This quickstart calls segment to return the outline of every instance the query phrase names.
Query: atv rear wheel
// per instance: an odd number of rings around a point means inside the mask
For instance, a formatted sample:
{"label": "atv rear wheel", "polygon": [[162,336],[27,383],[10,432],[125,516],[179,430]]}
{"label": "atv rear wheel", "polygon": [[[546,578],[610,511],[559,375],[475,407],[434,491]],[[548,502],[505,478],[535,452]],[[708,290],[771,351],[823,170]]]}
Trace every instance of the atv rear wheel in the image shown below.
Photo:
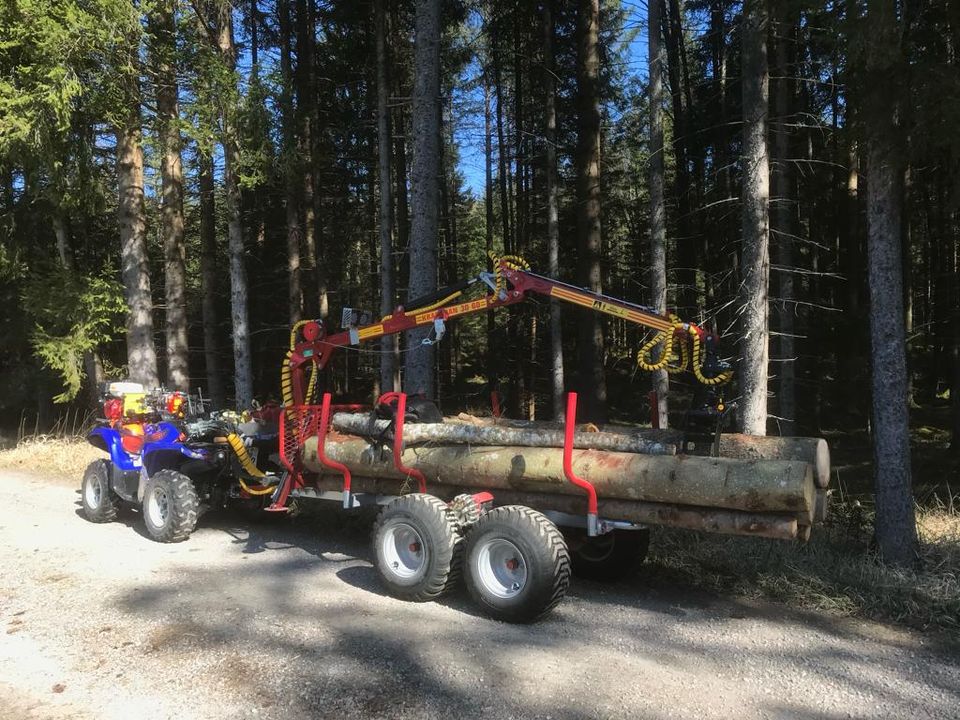
{"label": "atv rear wheel", "polygon": [[111,489],[110,478],[112,465],[109,460],[101,459],[93,462],[86,468],[81,486],[81,501],[84,516],[90,521],[96,523],[105,523],[114,521],[117,516],[120,504],[120,497]]}
{"label": "atv rear wheel", "polygon": [[199,514],[199,501],[192,480],[181,473],[171,470],[161,470],[152,476],[146,483],[142,506],[142,512],[147,529],[153,539],[159,542],[171,543],[186,540],[195,528]]}

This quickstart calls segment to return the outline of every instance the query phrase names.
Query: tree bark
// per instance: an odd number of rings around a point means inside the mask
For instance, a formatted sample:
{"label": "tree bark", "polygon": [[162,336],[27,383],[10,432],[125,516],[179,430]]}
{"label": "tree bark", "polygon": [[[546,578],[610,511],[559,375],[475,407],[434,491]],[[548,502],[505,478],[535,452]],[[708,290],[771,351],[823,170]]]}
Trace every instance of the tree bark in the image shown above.
{"label": "tree bark", "polygon": [[[748,461],[704,457],[638,454],[597,450],[575,450],[572,459],[573,473],[591,480],[601,498],[666,503],[755,512],[785,512],[810,515],[814,509],[816,495],[811,468],[805,462],[772,460]],[[421,470],[431,483],[509,490],[580,495],[582,490],[565,479],[560,448],[448,445],[406,447],[401,458],[403,465]],[[358,476],[404,479],[406,475],[395,467],[390,449],[372,445],[366,439],[345,435],[330,434],[324,450],[330,459],[343,463]],[[312,472],[322,472],[323,468],[317,459],[317,437],[306,439],[303,452],[304,466]]]}
{"label": "tree bark", "polygon": [[297,133],[297,164],[301,186],[303,224],[302,228],[303,250],[301,269],[301,282],[305,286],[308,299],[306,306],[307,313],[316,317],[326,317],[326,288],[321,279],[316,231],[313,121],[315,104],[314,99],[313,66],[314,34],[311,5],[312,0],[296,0],[296,51],[297,59],[295,73]]}
{"label": "tree bark", "polygon": [[[436,444],[459,444],[487,446],[564,447],[564,433],[562,429],[531,422],[531,427],[521,428],[493,425],[484,426],[470,423],[445,421],[441,423],[411,423],[404,426],[404,443],[408,446],[427,443]],[[662,455],[676,455],[676,446],[671,443],[664,443],[634,434],[578,431],[574,435],[573,447],[577,449],[594,449]],[[367,413],[335,413],[332,419],[332,427],[342,432],[370,437],[381,437],[393,428],[393,420],[379,419]]]}
{"label": "tree bark", "polygon": [[[493,173],[492,142],[493,124],[489,68],[485,68],[483,81],[484,85],[485,163],[485,247],[488,257],[494,252]],[[500,355],[496,341],[496,321],[494,313],[487,313],[486,321],[487,341],[486,366],[488,381],[488,388],[491,393],[499,390],[499,377]]]}
{"label": "tree bark", "polygon": [[167,366],[167,385],[172,390],[189,391],[189,357],[186,288],[186,260],[183,175],[181,155],[182,141],[178,125],[179,115],[176,49],[175,3],[171,0],[161,0],[151,15],[151,30],[153,34],[152,61],[156,100],[156,129],[161,158],[162,197],[161,210],[166,297],[165,326]]}
{"label": "tree bark", "polygon": [[[649,189],[650,215],[650,266],[651,306],[661,314],[666,314],[667,306],[666,234],[666,214],[664,193],[663,95],[662,77],[665,59],[661,38],[661,30],[663,6],[662,0],[648,0],[648,24],[649,32],[648,55],[650,132]],[[652,386],[656,396],[657,427],[665,429],[669,426],[668,406],[669,378],[666,369],[653,372]]]}
{"label": "tree bark", "polygon": [[[392,141],[389,108],[389,90],[385,0],[375,0],[375,19],[377,74],[377,106],[379,197],[380,307],[381,315],[386,316],[393,311],[396,300],[396,289],[392,231],[393,223],[393,205],[390,158]],[[382,337],[380,361],[380,392],[389,392],[399,388],[399,335]]]}
{"label": "tree bark", "polygon": [[[412,217],[408,301],[435,291],[437,287],[437,236],[439,224],[439,183],[440,166],[439,143],[440,95],[439,72],[440,0],[416,0],[415,71],[413,110],[414,155],[411,182]],[[407,353],[404,385],[407,392],[433,398],[435,393],[434,362],[434,346],[420,344],[432,331],[428,328],[411,331],[407,334],[408,347],[413,351]]]}
{"label": "tree bark", "polygon": [[[543,40],[545,91],[545,171],[546,219],[548,266],[549,276],[559,279],[559,222],[557,160],[556,73],[555,74],[553,0],[545,0],[543,8]],[[564,394],[565,389],[561,307],[557,301],[550,301],[550,338],[551,394],[553,417],[562,421],[565,413]]]}
{"label": "tree bark", "polygon": [[897,77],[903,62],[895,3],[884,0],[870,0],[867,9],[864,43],[867,48],[867,83],[864,89],[867,175],[868,265],[872,362],[873,445],[876,507],[875,534],[880,552],[886,562],[907,567],[916,561],[917,539],[912,489],[907,398],[905,336],[902,287],[901,230],[903,159],[899,143],[903,129],[896,124],[897,104],[903,101],[898,91]]}
{"label": "tree bark", "polygon": [[[233,328],[235,403],[239,409],[248,409],[253,399],[253,380],[249,322],[246,253],[241,214],[240,194],[237,173],[237,165],[239,148],[234,116],[237,110],[225,102],[222,117],[222,142],[224,157],[224,176],[231,287],[231,316]],[[233,34],[232,15],[232,4],[226,0],[221,0],[218,9],[218,45],[224,63],[231,75],[235,72],[236,58]]]}
{"label": "tree bark", "polygon": [[217,298],[218,275],[214,172],[214,162],[210,153],[201,149],[198,153],[199,173],[200,233],[201,247],[202,315],[207,390],[214,410],[225,406],[225,394],[219,359],[218,339]]}
{"label": "tree bark", "polygon": [[[579,258],[584,286],[594,292],[603,292],[600,260],[601,240],[600,139],[600,89],[598,44],[599,26],[599,0],[579,0],[577,18],[578,51],[577,66],[578,145],[575,159],[577,179]],[[580,382],[583,401],[583,419],[604,423],[607,416],[607,395],[604,365],[604,334],[602,320],[597,312],[582,314],[580,322]]]}
{"label": "tree bark", "polygon": [[[785,540],[804,539],[798,531],[798,518],[788,513],[756,513],[637,501],[599,499],[598,504],[598,516],[606,519],[665,526],[722,534],[741,535]],[[497,490],[496,501],[498,505],[524,505],[543,512],[550,511],[582,515],[585,511],[585,499],[581,496],[507,490]],[[365,493],[375,495],[398,495],[409,491],[409,481],[403,480],[353,476],[353,493]],[[316,478],[312,487],[297,491],[307,498],[318,492],[341,492],[343,479],[330,475],[323,475]],[[428,488],[430,492],[445,500],[451,500],[461,490],[456,486],[434,486]]]}
{"label": "tree bark", "polygon": [[794,240],[797,234],[794,220],[798,201],[797,188],[791,163],[789,122],[793,109],[793,90],[791,54],[791,44],[794,28],[785,0],[777,0],[777,22],[774,30],[777,74],[774,97],[775,107],[773,190],[771,229],[778,267],[778,387],[777,400],[780,435],[794,435],[796,412],[795,389],[796,380],[795,347],[794,341],[796,305],[794,295]]}
{"label": "tree bark", "polygon": [[766,42],[768,19],[767,0],[747,0],[744,7],[743,22],[743,56],[742,61],[743,127],[742,272],[740,294],[741,332],[741,353],[739,377],[742,396],[740,408],[744,433],[766,435],[769,340],[769,170],[767,140],[768,86],[769,79]]}
{"label": "tree bark", "polygon": [[118,209],[118,222],[120,230],[122,277],[129,314],[127,320],[127,354],[129,379],[143,384],[151,390],[159,385],[156,353],[153,334],[153,308],[146,236],[146,213],[144,193],[144,161],[142,143],[139,76],[137,70],[139,64],[135,58],[130,59],[133,68],[124,79],[127,111],[121,125],[115,128],[116,142],[116,163],[119,196]]}
{"label": "tree bark", "polygon": [[301,246],[303,235],[300,219],[300,194],[302,189],[299,173],[300,156],[296,134],[297,122],[294,94],[294,79],[291,52],[292,27],[290,9],[290,0],[279,0],[277,7],[279,30],[281,75],[282,79],[281,109],[283,136],[283,164],[285,184],[285,217],[288,285],[288,315],[291,326],[301,320],[304,308]]}

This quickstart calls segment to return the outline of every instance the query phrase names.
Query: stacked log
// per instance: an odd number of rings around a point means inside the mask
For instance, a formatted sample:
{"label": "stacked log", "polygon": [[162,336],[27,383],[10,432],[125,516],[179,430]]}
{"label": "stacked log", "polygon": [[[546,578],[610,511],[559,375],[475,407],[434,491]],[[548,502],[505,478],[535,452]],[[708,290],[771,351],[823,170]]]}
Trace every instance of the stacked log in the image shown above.
{"label": "stacked log", "polygon": [[[722,435],[720,458],[676,453],[681,439],[679,433],[606,426],[595,432],[579,431],[574,436],[573,471],[595,485],[600,501],[600,515],[611,519],[694,528],[716,532],[786,538],[807,537],[818,505],[818,485],[829,476],[829,457],[823,440],[800,438],[756,438],[739,435]],[[493,491],[500,502],[516,501],[538,508],[583,514],[584,493],[565,479],[562,461],[563,432],[554,424],[460,419],[434,424],[406,424],[402,464],[423,471],[431,491],[442,496],[481,488]],[[393,464],[390,423],[361,414],[337,413],[326,441],[326,456],[345,465],[352,471],[358,491],[365,483],[388,495],[410,489],[412,483]],[[304,467],[336,486],[336,477],[317,460],[317,438],[308,439],[304,448]]]}

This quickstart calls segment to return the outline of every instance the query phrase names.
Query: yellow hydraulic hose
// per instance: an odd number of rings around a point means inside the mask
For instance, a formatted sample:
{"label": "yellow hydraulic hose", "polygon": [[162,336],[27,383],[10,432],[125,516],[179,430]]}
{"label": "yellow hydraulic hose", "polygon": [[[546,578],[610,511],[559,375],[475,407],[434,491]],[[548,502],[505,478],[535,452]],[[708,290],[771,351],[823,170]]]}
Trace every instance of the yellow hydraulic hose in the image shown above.
{"label": "yellow hydraulic hose", "polygon": [[[243,441],[236,433],[230,433],[226,438],[228,443],[231,447],[236,455],[241,466],[248,475],[259,478],[263,478],[267,475],[257,467],[251,458]],[[242,478],[238,478],[239,483],[245,492],[251,495],[265,495],[273,492],[275,487],[254,488],[246,484]]]}

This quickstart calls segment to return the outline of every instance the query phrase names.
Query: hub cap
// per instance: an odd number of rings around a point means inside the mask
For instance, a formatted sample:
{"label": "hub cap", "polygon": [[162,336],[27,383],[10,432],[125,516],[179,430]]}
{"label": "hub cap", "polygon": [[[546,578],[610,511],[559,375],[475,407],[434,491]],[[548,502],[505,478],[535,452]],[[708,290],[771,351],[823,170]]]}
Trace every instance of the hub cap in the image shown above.
{"label": "hub cap", "polygon": [[414,527],[405,523],[397,523],[389,527],[384,534],[381,541],[381,551],[387,569],[399,578],[406,579],[412,578],[422,572],[427,563],[427,553],[424,547],[422,537]]}
{"label": "hub cap", "polygon": [[156,527],[162,527],[165,525],[169,511],[169,505],[167,495],[164,489],[159,487],[155,487],[148,497],[146,505],[146,512],[151,523]]}
{"label": "hub cap", "polygon": [[92,509],[98,509],[101,501],[101,492],[102,494],[100,479],[98,478],[94,478],[86,484],[84,495],[87,505]]}
{"label": "hub cap", "polygon": [[500,538],[494,538],[484,542],[479,547],[475,557],[476,576],[485,590],[496,597],[507,599],[518,595],[524,588],[527,581],[527,568],[525,560],[519,549],[510,541]]}

